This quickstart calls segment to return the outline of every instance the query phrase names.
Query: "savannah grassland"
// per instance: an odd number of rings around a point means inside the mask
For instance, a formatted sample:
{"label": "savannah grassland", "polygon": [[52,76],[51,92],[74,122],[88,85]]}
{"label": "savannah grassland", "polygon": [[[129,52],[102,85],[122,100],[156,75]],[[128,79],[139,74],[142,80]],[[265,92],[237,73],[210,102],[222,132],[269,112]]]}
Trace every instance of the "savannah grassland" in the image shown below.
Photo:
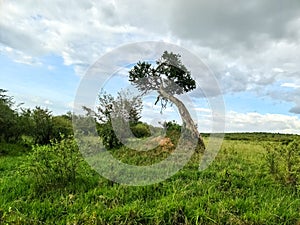
{"label": "savannah grassland", "polygon": [[[47,155],[39,155],[37,148],[27,148],[14,144],[0,144],[0,224],[275,224],[300,224],[300,192],[299,183],[290,181],[286,175],[286,158],[279,160],[278,155],[287,153],[281,152],[271,155],[268,143],[284,142],[285,139],[297,139],[297,136],[265,134],[227,134],[222,147],[213,163],[204,171],[198,171],[199,155],[195,155],[187,165],[175,175],[161,183],[145,186],[127,186],[114,183],[100,176],[95,172],[78,155],[66,162],[71,164],[63,168],[64,162],[55,162],[55,154],[52,161],[47,161]],[[137,159],[144,160],[151,162],[153,155],[139,155],[124,148],[112,150],[113,155],[120,160],[127,163],[136,163]],[[65,180],[60,178],[52,179],[53,173],[67,173]],[[297,166],[294,161],[293,168],[293,173],[297,172]],[[70,176],[69,172],[73,167],[74,176]],[[167,157],[164,151],[159,157]],[[68,143],[64,143],[64,148],[69,147]],[[66,153],[65,157],[71,156]]]}

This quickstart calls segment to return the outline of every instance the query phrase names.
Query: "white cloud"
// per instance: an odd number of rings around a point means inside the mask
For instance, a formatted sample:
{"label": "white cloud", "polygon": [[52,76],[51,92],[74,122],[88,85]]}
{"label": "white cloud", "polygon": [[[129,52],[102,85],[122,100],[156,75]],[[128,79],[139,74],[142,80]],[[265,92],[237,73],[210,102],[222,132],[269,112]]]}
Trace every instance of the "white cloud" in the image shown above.
{"label": "white cloud", "polygon": [[51,71],[55,70],[55,66],[49,65],[48,64],[47,69]]}
{"label": "white cloud", "polygon": [[285,71],[281,68],[276,68],[276,67],[272,69],[273,72],[282,73]]}
{"label": "white cloud", "polygon": [[239,113],[234,111],[230,111],[226,116],[226,132],[234,132],[238,131],[245,132],[262,132],[289,133],[300,134],[300,119],[296,116],[291,116],[279,114],[262,114],[254,112],[246,113]]}
{"label": "white cloud", "polygon": [[96,2],[92,1],[86,1],[82,2],[74,1],[69,1],[67,4],[60,1],[53,1],[50,3],[46,3],[31,1],[15,2],[17,1],[5,1],[0,8],[0,13],[1,17],[0,24],[0,42],[11,50],[19,51],[25,54],[33,57],[40,56],[47,54],[56,54],[63,57],[65,65],[74,65],[77,72],[81,73],[100,56],[113,47],[116,47],[123,43],[151,38],[151,32],[131,25],[125,18],[118,18],[123,15],[125,6],[123,2],[121,6],[118,10],[113,2],[103,1]]}
{"label": "white cloud", "polygon": [[[201,113],[197,115],[198,119],[197,123],[199,131],[202,133],[219,132],[266,132],[279,133],[300,134],[300,119],[296,116],[291,116],[280,114],[261,114],[256,112],[242,113],[237,112],[233,111],[228,112],[225,116],[225,130],[222,130],[224,122],[223,120],[218,121],[218,117],[214,122],[212,115],[205,109],[205,113]],[[143,115],[143,119],[147,122],[151,123],[157,126],[159,120],[160,122],[169,121],[174,118],[180,123],[180,117],[175,118],[172,114],[165,113],[161,114],[155,114],[152,112],[147,111]],[[214,124],[215,128],[212,128]]]}
{"label": "white cloud", "polygon": [[[121,45],[138,41],[161,40],[167,41],[181,45],[194,53],[208,65],[217,77],[224,93],[250,91],[269,96],[275,99],[292,102],[296,105],[289,111],[300,114],[300,107],[299,92],[286,93],[284,88],[269,89],[278,82],[284,84],[281,86],[297,89],[300,83],[300,6],[298,1],[280,3],[269,0],[262,1],[258,0],[237,2],[232,0],[221,2],[216,0],[208,1],[191,0],[187,1],[179,0],[154,1],[112,0],[61,1],[55,0],[49,2],[28,0],[29,1],[3,0],[0,6],[0,53],[4,54],[18,62],[34,65],[42,65],[38,58],[50,54],[62,56],[65,65],[73,65],[76,73],[82,75],[86,72],[87,68],[106,52]],[[216,87],[207,82],[202,83],[207,86],[213,91]]]}
{"label": "white cloud", "polygon": [[293,83],[284,83],[280,85],[283,87],[295,88],[294,89],[300,88],[300,85]]}
{"label": "white cloud", "polygon": [[196,107],[192,110],[194,110],[201,113],[211,113],[211,109],[207,108]]}
{"label": "white cloud", "polygon": [[[221,81],[226,91],[242,91],[256,88],[261,85],[273,83],[276,79],[279,67],[289,74],[299,70],[300,49],[299,36],[295,29],[300,27],[299,11],[300,7],[297,3],[284,4],[276,6],[272,1],[263,1],[255,0],[250,3],[240,2],[222,3],[214,1],[200,1],[192,0],[188,2],[184,1],[135,1],[131,0],[101,1],[95,2],[91,0],[62,2],[55,0],[50,3],[30,1],[17,2],[13,1],[4,1],[0,10],[1,15],[0,26],[1,32],[0,41],[11,48],[21,51],[26,55],[35,56],[50,53],[61,55],[66,65],[74,65],[76,72],[82,75],[90,64],[107,51],[122,44],[145,40],[164,40],[183,45],[196,53],[208,63]],[[226,65],[232,65],[229,69]],[[226,71],[230,74],[225,76]]]}
{"label": "white cloud", "polygon": [[39,58],[34,57],[23,52],[18,50],[13,49],[9,47],[5,46],[4,45],[0,43],[0,54],[1,52],[4,54],[15,61],[16,62],[24,64],[29,65],[41,66],[43,64],[37,59]]}
{"label": "white cloud", "polygon": [[49,100],[45,100],[44,103],[45,104],[50,106],[53,105],[53,104],[54,103]]}

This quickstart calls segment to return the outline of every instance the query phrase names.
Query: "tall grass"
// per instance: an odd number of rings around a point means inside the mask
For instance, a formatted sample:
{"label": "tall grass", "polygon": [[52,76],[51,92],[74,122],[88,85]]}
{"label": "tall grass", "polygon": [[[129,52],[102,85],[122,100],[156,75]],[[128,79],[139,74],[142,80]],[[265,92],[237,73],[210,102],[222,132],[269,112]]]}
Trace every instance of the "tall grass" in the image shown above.
{"label": "tall grass", "polygon": [[[76,179],[59,187],[42,189],[37,190],[33,184],[34,174],[30,173],[26,176],[20,172],[21,165],[28,165],[28,156],[2,155],[0,159],[0,224],[300,224],[300,197],[299,192],[289,186],[277,181],[270,173],[265,158],[267,151],[262,143],[252,141],[226,140],[223,144],[222,148],[215,160],[206,171],[198,171],[199,155],[195,155],[191,161],[181,170],[177,174],[163,182],[147,186],[127,186],[113,183],[101,177],[90,169],[87,165],[78,167]],[[139,164],[154,162],[158,159],[149,159],[142,155],[128,151],[125,148],[113,151],[114,156],[128,163]],[[168,156],[163,153],[162,158]],[[154,151],[152,156],[156,156]]]}

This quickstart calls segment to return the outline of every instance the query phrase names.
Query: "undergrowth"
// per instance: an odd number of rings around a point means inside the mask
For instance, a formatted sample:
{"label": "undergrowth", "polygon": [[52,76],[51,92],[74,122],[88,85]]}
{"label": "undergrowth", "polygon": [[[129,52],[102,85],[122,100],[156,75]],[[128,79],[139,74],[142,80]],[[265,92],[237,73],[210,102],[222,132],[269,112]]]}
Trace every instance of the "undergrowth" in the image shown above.
{"label": "undergrowth", "polygon": [[[26,153],[19,155],[0,155],[0,224],[275,224],[300,224],[300,199],[299,192],[290,186],[275,179],[270,171],[276,172],[281,170],[268,166],[265,158],[269,150],[265,149],[265,143],[250,141],[225,140],[219,153],[212,164],[204,171],[198,171],[200,154],[194,155],[190,162],[181,170],[173,176],[163,182],[146,186],[127,186],[111,182],[100,176],[89,167],[80,157],[78,150],[71,139],[67,139],[61,142],[54,142],[49,146],[35,146],[28,157]],[[141,156],[126,151],[126,149],[113,150],[113,154],[128,163],[138,164]],[[286,160],[282,159],[276,162],[286,169]],[[148,161],[144,156],[143,160]]]}

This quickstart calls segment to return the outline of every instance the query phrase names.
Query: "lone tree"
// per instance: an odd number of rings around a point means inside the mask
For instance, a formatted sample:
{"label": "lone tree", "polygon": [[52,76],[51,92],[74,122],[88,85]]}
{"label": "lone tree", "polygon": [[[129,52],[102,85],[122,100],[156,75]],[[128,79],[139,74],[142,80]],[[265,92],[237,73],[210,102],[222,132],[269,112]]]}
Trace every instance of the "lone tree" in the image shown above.
{"label": "lone tree", "polygon": [[140,122],[142,107],[142,100],[140,96],[136,96],[129,91],[124,91],[118,92],[116,97],[109,94],[102,90],[99,95],[99,105],[95,111],[85,106],[83,108],[88,116],[92,116],[96,121],[98,125],[98,131],[101,138],[106,148],[110,149],[120,147],[125,140],[130,137],[131,133],[131,128],[133,135]]}
{"label": "lone tree", "polygon": [[144,94],[151,91],[157,91],[158,95],[156,100],[155,105],[160,102],[161,106],[161,112],[166,108],[168,103],[175,104],[178,109],[183,122],[183,128],[191,132],[192,136],[198,138],[198,144],[200,148],[204,150],[205,146],[202,138],[198,131],[196,126],[192,119],[190,114],[183,102],[178,99],[175,95],[179,95],[191,91],[196,88],[196,84],[195,80],[191,76],[191,72],[181,63],[180,55],[165,51],[162,55],[160,59],[156,61],[156,65],[153,65],[147,62],[138,62],[129,72],[129,81],[134,85]]}

